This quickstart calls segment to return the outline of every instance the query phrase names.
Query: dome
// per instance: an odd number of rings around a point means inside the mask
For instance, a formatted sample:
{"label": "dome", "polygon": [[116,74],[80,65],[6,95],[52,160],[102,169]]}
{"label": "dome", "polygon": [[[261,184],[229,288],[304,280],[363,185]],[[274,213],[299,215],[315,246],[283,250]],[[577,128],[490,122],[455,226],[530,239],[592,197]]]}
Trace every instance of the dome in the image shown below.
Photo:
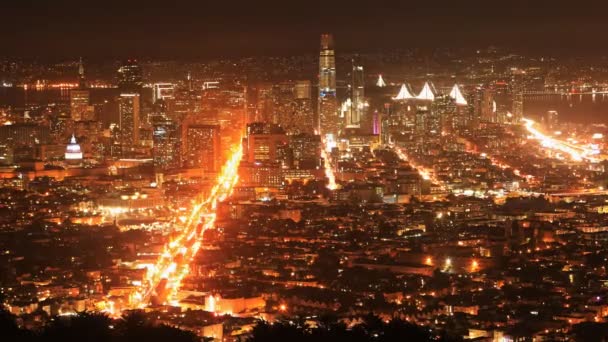
{"label": "dome", "polygon": [[82,153],[80,145],[78,144],[74,135],[72,135],[72,136],[69,143],[66,148],[65,157],[66,160],[79,160],[83,159],[83,153]]}

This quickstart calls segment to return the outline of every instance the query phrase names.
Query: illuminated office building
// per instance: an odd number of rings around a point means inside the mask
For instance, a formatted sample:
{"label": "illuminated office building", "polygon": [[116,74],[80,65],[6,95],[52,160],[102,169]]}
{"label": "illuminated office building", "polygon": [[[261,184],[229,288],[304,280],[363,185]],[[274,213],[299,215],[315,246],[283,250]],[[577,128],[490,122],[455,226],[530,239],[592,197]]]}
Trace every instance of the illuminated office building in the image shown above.
{"label": "illuminated office building", "polygon": [[90,94],[89,90],[83,89],[71,89],[70,92],[70,115],[72,120],[75,121],[92,120],[94,117],[94,107],[90,105]]}
{"label": "illuminated office building", "polygon": [[294,113],[293,119],[297,128],[297,133],[304,133],[313,134],[315,127],[314,112],[312,106],[312,89],[311,82],[308,80],[295,81],[295,101],[296,107]]}
{"label": "illuminated office building", "polygon": [[459,130],[465,129],[470,118],[471,107],[462,92],[459,86],[456,83],[452,88],[449,94],[440,96],[436,102],[435,106],[441,118],[442,126],[442,131],[450,133]]}
{"label": "illuminated office building", "polygon": [[50,141],[49,127],[27,123],[19,123],[21,124],[4,125],[0,125],[0,144],[5,144],[13,147],[20,146],[33,146],[37,144],[44,144]]}
{"label": "illuminated office building", "polygon": [[239,183],[241,187],[269,187],[274,188],[282,186],[284,181],[283,170],[280,163],[262,162],[251,163],[247,162],[241,162],[238,169],[239,177]]}
{"label": "illuminated office building", "polygon": [[521,121],[524,115],[524,102],[525,80],[525,71],[517,69],[513,72],[511,82],[512,108],[513,122],[517,123]]}
{"label": "illuminated office building", "polygon": [[288,140],[284,130],[279,126],[273,124],[263,123],[252,123],[247,126],[247,135],[244,139],[244,155],[243,159],[251,163],[260,162],[275,162],[279,161],[281,146],[286,145]]}
{"label": "illuminated office building", "polygon": [[300,80],[295,82],[294,88],[295,96],[296,99],[306,99],[310,100],[311,98],[311,93],[312,89],[311,82],[308,80]]}
{"label": "illuminated office building", "polygon": [[86,86],[86,81],[84,67],[82,59],[80,59],[78,71],[78,89],[74,89],[70,90],[70,116],[73,121],[93,120],[94,116],[94,107],[90,105],[90,93]]}
{"label": "illuminated office building", "polygon": [[179,144],[180,140],[180,132],[178,126],[175,122],[164,116],[155,116],[152,121],[153,127],[153,159],[155,167],[162,170],[176,168],[180,166],[180,148]]}
{"label": "illuminated office building", "polygon": [[222,162],[221,158],[220,137],[220,125],[193,124],[187,123],[182,126],[182,140],[183,166],[189,168],[201,168],[206,172],[218,172]]}
{"label": "illuminated office building", "polygon": [[273,83],[264,82],[257,86],[257,105],[255,118],[254,118],[256,122],[276,123],[275,116],[276,98]]}
{"label": "illuminated office building", "polygon": [[364,84],[365,81],[364,76],[364,71],[363,66],[356,64],[353,59],[351,79],[350,92],[351,105],[349,109],[346,113],[346,128],[361,128],[361,119],[363,118],[366,105],[365,101]]}
{"label": "illuminated office building", "polygon": [[155,103],[159,100],[166,100],[174,97],[174,95],[175,85],[171,83],[155,83],[153,86],[153,103]]}
{"label": "illuminated office building", "polygon": [[474,115],[477,120],[481,122],[490,123],[497,122],[496,112],[494,103],[494,91],[490,86],[486,85],[481,85],[476,88],[473,99],[474,109],[475,113]]}
{"label": "illuminated office building", "polygon": [[272,122],[281,126],[285,130],[287,134],[312,133],[314,130],[314,119],[310,96],[310,81],[297,81],[295,82],[283,82],[273,87],[272,105],[273,111],[273,118]]}
{"label": "illuminated office building", "polygon": [[134,150],[139,143],[140,113],[140,95],[135,93],[122,93],[118,99],[119,107],[119,124],[118,126],[120,134],[120,143],[123,156],[127,155]]}
{"label": "illuminated office building", "polygon": [[140,92],[143,84],[143,73],[141,67],[136,60],[128,60],[120,66],[118,70],[118,85],[119,89],[123,92]]}
{"label": "illuminated office building", "polygon": [[419,94],[415,97],[416,103],[415,120],[415,132],[417,136],[425,137],[428,135],[437,135],[441,133],[441,121],[438,113],[434,109],[433,103],[437,97],[435,88],[431,83],[426,82]]}
{"label": "illuminated office building", "polygon": [[335,57],[333,37],[329,34],[323,34],[321,37],[321,47],[319,63],[319,86],[318,107],[319,133],[325,137],[329,135],[336,137],[339,132],[340,125],[338,113],[338,103],[336,95],[336,76]]}
{"label": "illuminated office building", "polygon": [[169,117],[173,120],[180,122],[188,117],[196,117],[201,113],[202,99],[201,94],[196,92],[185,89],[176,89],[174,92],[174,96],[166,99]]}
{"label": "illuminated office building", "polygon": [[300,169],[316,169],[321,166],[321,151],[322,147],[320,137],[321,136],[308,134],[298,134],[290,137],[289,144],[293,152],[293,163],[295,168]]}
{"label": "illuminated office building", "polygon": [[81,89],[86,89],[86,81],[84,65],[81,57],[79,61],[78,76],[78,88]]}

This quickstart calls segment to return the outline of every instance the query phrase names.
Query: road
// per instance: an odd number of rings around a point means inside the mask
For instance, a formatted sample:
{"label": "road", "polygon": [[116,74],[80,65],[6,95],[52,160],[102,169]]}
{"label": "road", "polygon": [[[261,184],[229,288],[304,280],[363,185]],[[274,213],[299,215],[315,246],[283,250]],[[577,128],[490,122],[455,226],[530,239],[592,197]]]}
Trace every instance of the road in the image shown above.
{"label": "road", "polygon": [[205,230],[213,227],[216,219],[216,209],[217,203],[222,201],[230,195],[238,180],[238,166],[242,156],[242,147],[233,148],[232,154],[222,169],[215,184],[206,198],[201,198],[194,205],[182,231],[164,246],[164,250],[154,265],[148,267],[146,277],[141,286],[131,294],[127,306],[118,309],[112,301],[108,300],[107,312],[114,316],[120,316],[120,311],[127,309],[140,309],[152,304],[166,304],[177,305],[176,296],[183,280],[189,272],[189,266],[202,244]]}
{"label": "road", "polygon": [[598,158],[593,156],[593,151],[582,147],[573,145],[569,143],[546,135],[534,127],[535,123],[532,119],[523,118],[525,129],[536,139],[539,140],[542,146],[544,147],[562,152],[569,156],[572,161],[584,161],[597,162],[602,161]]}

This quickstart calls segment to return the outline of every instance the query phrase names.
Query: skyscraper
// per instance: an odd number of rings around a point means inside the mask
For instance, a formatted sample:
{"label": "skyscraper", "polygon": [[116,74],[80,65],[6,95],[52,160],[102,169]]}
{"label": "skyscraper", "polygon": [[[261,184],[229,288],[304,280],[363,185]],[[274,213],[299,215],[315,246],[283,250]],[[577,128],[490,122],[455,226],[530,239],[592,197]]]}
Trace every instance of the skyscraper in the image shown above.
{"label": "skyscraper", "polygon": [[70,92],[70,116],[73,121],[90,120],[94,117],[94,107],[89,105],[90,99],[90,95],[89,90],[83,89],[72,89]]}
{"label": "skyscraper", "polygon": [[524,113],[524,96],[523,94],[525,90],[525,71],[517,69],[513,73],[511,82],[512,104],[512,109],[513,121],[517,123],[521,121],[523,117]]}
{"label": "skyscraper", "polygon": [[302,134],[290,136],[289,144],[293,150],[294,167],[298,169],[315,169],[321,166],[321,157],[320,159],[322,144],[318,135]]}
{"label": "skyscraper", "polygon": [[298,133],[304,133],[313,134],[315,129],[314,118],[314,113],[311,100],[311,82],[308,80],[304,80],[295,82],[295,111],[293,116],[293,120],[298,128]]}
{"label": "skyscraper", "polygon": [[217,172],[222,162],[220,152],[220,125],[215,125],[193,124],[185,123],[182,128],[183,157],[184,159],[183,165],[188,168],[201,168],[206,172]]}
{"label": "skyscraper", "polygon": [[78,89],[74,89],[70,90],[70,116],[73,121],[92,120],[94,115],[94,107],[90,105],[90,93],[86,86],[86,81],[84,67],[82,60],[80,58],[78,70]]}
{"label": "skyscraper", "polygon": [[123,157],[134,151],[135,147],[139,144],[140,109],[140,95],[135,93],[124,93],[120,95],[118,102],[119,104],[119,119],[120,143]]}
{"label": "skyscraper", "polygon": [[261,162],[277,162],[279,153],[277,153],[279,146],[287,144],[288,139],[282,127],[273,124],[256,122],[247,125],[247,135],[244,139],[244,155],[243,159],[250,163]]}
{"label": "skyscraper", "polygon": [[496,122],[497,120],[495,113],[494,106],[494,92],[492,88],[488,85],[484,85],[477,88],[476,90],[474,99],[475,115],[480,121],[488,123],[489,122]]}
{"label": "skyscraper", "polygon": [[156,116],[153,120],[153,156],[154,166],[159,169],[164,170],[179,167],[179,162],[180,158],[179,151],[179,131],[178,126],[175,122],[164,116]]}
{"label": "skyscraper", "polygon": [[274,89],[273,84],[268,82],[264,82],[257,86],[257,108],[256,112],[255,121],[260,122],[265,122],[270,123],[274,122],[274,118],[275,108],[276,102]]}
{"label": "skyscraper", "polygon": [[352,64],[351,86],[350,90],[351,98],[351,105],[346,117],[346,128],[361,128],[361,120],[364,114],[365,107],[364,82],[364,71],[363,66],[359,65],[353,59]]}
{"label": "skyscraper", "polygon": [[171,98],[175,97],[174,96],[175,85],[171,83],[155,83],[153,86],[153,103],[155,103],[159,100],[165,100]]}
{"label": "skyscraper", "polygon": [[335,57],[333,37],[331,34],[323,34],[321,37],[321,47],[319,65],[319,87],[321,92],[330,93],[336,93],[336,78]]}
{"label": "skyscraper", "polygon": [[262,92],[264,88],[258,87],[259,96],[265,95],[262,97],[258,97],[259,107],[259,113],[267,113],[260,117],[261,121],[280,125],[288,134],[310,133],[314,133],[314,114],[311,104],[311,85],[310,81],[288,81],[273,85],[266,94]]}
{"label": "skyscraper", "polygon": [[118,70],[118,85],[119,89],[123,92],[135,92],[139,93],[142,87],[143,83],[143,75],[142,70],[140,66],[136,60],[128,60],[120,66]]}
{"label": "skyscraper", "polygon": [[310,100],[311,96],[311,82],[308,80],[300,80],[295,82],[294,90],[296,99],[306,99]]}
{"label": "skyscraper", "polygon": [[335,57],[333,36],[329,34],[323,34],[321,37],[321,47],[319,63],[319,90],[318,105],[319,127],[320,134],[324,136],[330,135],[337,136],[339,128],[338,105],[336,95],[336,78]]}
{"label": "skyscraper", "polygon": [[79,75],[78,79],[79,89],[85,89],[86,87],[86,81],[84,67],[83,62],[81,57],[79,61],[78,75]]}

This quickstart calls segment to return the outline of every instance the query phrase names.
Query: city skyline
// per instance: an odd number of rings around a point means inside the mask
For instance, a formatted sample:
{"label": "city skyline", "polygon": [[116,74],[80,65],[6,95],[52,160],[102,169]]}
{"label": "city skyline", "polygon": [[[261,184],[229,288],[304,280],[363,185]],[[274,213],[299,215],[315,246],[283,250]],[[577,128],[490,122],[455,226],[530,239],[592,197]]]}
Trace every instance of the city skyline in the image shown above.
{"label": "city skyline", "polygon": [[[133,2],[93,4],[60,0],[51,3],[21,2],[2,14],[14,32],[0,31],[7,56],[0,56],[0,335],[11,341],[83,341],[266,342],[281,341],[440,342],[465,341],[498,342],[547,341],[601,342],[608,340],[608,61],[603,52],[601,9],[561,1],[507,2],[490,7],[480,1],[341,3],[218,2],[139,4]],[[472,47],[488,41],[501,46]]]}

